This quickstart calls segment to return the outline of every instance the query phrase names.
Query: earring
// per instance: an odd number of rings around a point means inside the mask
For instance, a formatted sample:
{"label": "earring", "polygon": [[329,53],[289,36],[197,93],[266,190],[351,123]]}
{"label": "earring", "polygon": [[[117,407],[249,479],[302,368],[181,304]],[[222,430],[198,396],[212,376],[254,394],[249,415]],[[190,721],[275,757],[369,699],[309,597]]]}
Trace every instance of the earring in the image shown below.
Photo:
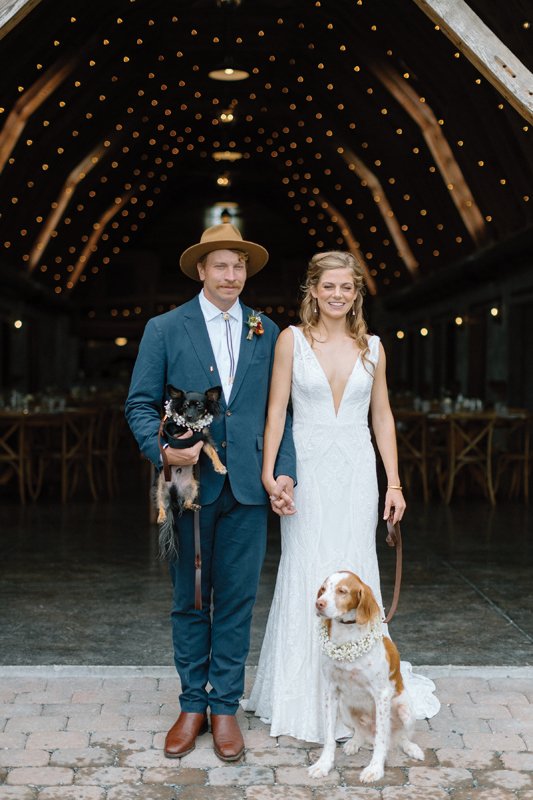
{"label": "earring", "polygon": [[355,306],[352,306],[352,313],[351,311],[352,316],[355,316],[356,315]]}
{"label": "earring", "polygon": [[318,308],[318,304],[316,300],[315,302],[314,313],[317,314],[318,314],[319,309]]}

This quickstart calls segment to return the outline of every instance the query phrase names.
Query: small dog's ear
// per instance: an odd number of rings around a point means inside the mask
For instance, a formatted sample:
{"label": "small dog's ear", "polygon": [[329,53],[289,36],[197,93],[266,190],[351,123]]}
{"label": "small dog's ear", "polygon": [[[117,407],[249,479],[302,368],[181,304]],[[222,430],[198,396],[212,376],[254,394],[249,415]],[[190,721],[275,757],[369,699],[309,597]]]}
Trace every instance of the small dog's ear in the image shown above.
{"label": "small dog's ear", "polygon": [[222,392],[222,386],[216,386],[208,389],[205,393],[208,400],[213,401],[217,401],[220,399]]}
{"label": "small dog's ear", "polygon": [[205,393],[206,399],[206,405],[208,412],[214,416],[217,416],[220,412],[219,400],[223,389],[219,386],[209,388]]}
{"label": "small dog's ear", "polygon": [[167,392],[171,399],[176,400],[183,400],[184,396],[185,396],[185,392],[179,389],[177,389],[170,384],[167,384]]}
{"label": "small dog's ear", "polygon": [[356,616],[356,622],[362,625],[367,623],[373,619],[377,615],[379,615],[379,607],[374,597],[372,590],[366,584],[362,583],[362,587],[359,591],[359,604],[357,605]]}

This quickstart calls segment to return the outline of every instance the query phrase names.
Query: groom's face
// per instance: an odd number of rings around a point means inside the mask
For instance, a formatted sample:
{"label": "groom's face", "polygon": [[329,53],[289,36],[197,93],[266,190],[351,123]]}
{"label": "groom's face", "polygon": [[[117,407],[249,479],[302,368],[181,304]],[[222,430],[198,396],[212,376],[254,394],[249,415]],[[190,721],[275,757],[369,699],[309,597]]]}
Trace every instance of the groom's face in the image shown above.
{"label": "groom's face", "polygon": [[198,267],[199,278],[203,281],[204,293],[207,299],[223,311],[230,309],[242,291],[246,280],[246,264],[241,254],[230,250],[217,250],[209,253],[203,264],[199,262]]}

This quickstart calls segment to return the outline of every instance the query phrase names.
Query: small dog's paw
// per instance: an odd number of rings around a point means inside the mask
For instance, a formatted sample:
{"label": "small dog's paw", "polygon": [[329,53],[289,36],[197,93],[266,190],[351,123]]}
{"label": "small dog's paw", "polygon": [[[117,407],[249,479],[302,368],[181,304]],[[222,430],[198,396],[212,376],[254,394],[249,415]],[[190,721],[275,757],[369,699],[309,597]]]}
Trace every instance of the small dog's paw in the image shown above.
{"label": "small dog's paw", "polygon": [[227,470],[225,466],[223,465],[219,466],[221,467],[215,468],[216,473],[224,475],[227,474]]}
{"label": "small dog's paw", "polygon": [[308,773],[310,777],[315,778],[319,778],[326,777],[330,771],[333,765],[333,762],[320,758],[317,762],[308,768]]}
{"label": "small dog's paw", "polygon": [[201,505],[198,504],[191,501],[185,501],[184,506],[183,504],[183,509],[189,511],[198,511],[201,509]]}
{"label": "small dog's paw", "polygon": [[366,768],[361,771],[360,776],[360,781],[363,783],[369,783],[374,782],[378,780],[383,777],[384,771],[383,766],[379,764],[374,764],[371,762]]}
{"label": "small dog's paw", "polygon": [[158,514],[157,521],[158,524],[161,524],[165,522],[167,518],[167,516],[164,510],[160,509]]}
{"label": "small dog's paw", "polygon": [[360,747],[360,743],[355,736],[344,743],[343,748],[343,752],[347,755],[354,755],[359,752]]}
{"label": "small dog's paw", "polygon": [[415,743],[408,741],[402,747],[403,751],[410,757],[417,760],[423,761],[425,757],[424,753],[420,747]]}

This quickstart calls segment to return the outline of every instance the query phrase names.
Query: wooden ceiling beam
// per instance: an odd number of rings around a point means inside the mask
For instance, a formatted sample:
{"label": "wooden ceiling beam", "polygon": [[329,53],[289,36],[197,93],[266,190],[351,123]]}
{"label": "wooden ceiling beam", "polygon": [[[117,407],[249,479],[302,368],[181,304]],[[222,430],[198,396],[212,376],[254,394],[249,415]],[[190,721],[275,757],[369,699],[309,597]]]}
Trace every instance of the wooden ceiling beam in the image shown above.
{"label": "wooden ceiling beam", "polygon": [[8,116],[0,134],[0,174],[14,149],[30,117],[48,98],[73,70],[77,62],[77,57],[64,61],[59,61],[54,64],[19,97]]}
{"label": "wooden ceiling beam", "polygon": [[385,192],[378,178],[361,159],[359,159],[351,149],[344,147],[342,156],[351,171],[354,171],[371,193],[375,203],[396,246],[400,257],[414,279],[418,276],[419,264],[403,233]]}
{"label": "wooden ceiling beam", "polygon": [[57,228],[59,222],[78,185],[97,164],[106,151],[106,147],[101,143],[90,153],[76,165],[67,178],[55,202],[43,228],[35,242],[30,253],[29,266],[29,271],[32,272],[40,261],[49,242],[53,231]]}
{"label": "wooden ceiling beam", "polygon": [[457,161],[432,109],[427,102],[421,102],[419,96],[403,77],[385,62],[372,62],[370,67],[376,76],[419,127],[452,199],[470,236],[478,246],[484,243],[487,237],[485,221]]}
{"label": "wooden ceiling beam", "polygon": [[134,193],[134,188],[119,197],[115,198],[113,202],[100,217],[97,223],[94,224],[92,233],[77,261],[67,286],[70,289],[74,288],[85,269],[93,253],[97,248],[97,244],[104,232],[107,225],[117,213],[123,209]]}
{"label": "wooden ceiling beam", "polygon": [[519,59],[503,43],[468,5],[464,0],[413,0],[417,5],[445,34],[453,43],[524,119],[533,125],[533,75]]}
{"label": "wooden ceiling beam", "polygon": [[42,0],[5,0],[0,5],[0,39],[4,38],[8,33],[16,27]]}

